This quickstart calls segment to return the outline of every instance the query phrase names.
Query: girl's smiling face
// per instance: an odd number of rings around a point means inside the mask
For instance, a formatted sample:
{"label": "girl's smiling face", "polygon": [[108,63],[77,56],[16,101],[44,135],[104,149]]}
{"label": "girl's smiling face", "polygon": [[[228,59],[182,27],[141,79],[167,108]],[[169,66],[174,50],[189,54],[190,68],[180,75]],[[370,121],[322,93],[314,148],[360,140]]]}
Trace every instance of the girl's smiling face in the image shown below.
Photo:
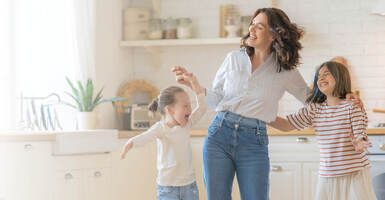
{"label": "girl's smiling face", "polygon": [[327,96],[333,95],[333,92],[336,84],[336,80],[335,79],[329,70],[327,66],[323,66],[319,71],[318,76],[317,85],[321,92]]}
{"label": "girl's smiling face", "polygon": [[167,106],[169,107],[167,113],[172,116],[173,119],[181,126],[185,126],[187,123],[192,111],[190,99],[187,93],[185,92],[180,92],[175,94],[175,102],[173,105]]}

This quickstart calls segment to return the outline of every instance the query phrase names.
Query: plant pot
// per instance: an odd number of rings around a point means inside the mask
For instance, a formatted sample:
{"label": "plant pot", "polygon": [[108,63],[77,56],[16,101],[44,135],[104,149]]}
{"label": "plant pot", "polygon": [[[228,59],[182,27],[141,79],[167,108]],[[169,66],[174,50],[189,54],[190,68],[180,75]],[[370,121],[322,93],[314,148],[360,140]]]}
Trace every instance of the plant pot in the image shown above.
{"label": "plant pot", "polygon": [[91,112],[78,112],[76,117],[77,121],[77,126],[79,130],[96,129],[97,119],[97,115],[95,111]]}

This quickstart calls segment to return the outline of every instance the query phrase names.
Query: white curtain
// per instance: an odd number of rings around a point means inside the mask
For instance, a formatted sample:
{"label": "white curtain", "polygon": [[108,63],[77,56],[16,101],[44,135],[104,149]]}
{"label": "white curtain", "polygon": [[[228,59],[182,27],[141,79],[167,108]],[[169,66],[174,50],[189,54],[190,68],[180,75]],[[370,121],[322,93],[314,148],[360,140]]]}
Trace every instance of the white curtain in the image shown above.
{"label": "white curtain", "polygon": [[0,98],[0,129],[11,129],[11,124],[15,123],[14,119],[16,118],[14,114],[16,114],[10,111],[15,107],[10,97],[14,95],[12,88],[14,76],[13,78],[11,71],[12,70],[11,65],[11,22],[10,18],[11,8],[11,0],[0,0],[0,28],[0,45],[0,89],[1,93]]}
{"label": "white curtain", "polygon": [[73,0],[74,9],[73,18],[74,22],[76,26],[76,37],[77,54],[79,62],[79,72],[77,78],[81,80],[86,80],[89,78],[95,80],[95,27],[95,0]]}

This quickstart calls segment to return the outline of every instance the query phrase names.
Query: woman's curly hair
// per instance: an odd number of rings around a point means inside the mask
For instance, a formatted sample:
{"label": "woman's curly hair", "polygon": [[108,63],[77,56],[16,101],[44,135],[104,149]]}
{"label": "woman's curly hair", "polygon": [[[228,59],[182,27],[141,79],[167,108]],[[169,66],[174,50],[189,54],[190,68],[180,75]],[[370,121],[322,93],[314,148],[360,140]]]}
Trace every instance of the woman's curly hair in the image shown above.
{"label": "woman's curly hair", "polygon": [[[269,29],[274,39],[271,46],[271,50],[276,54],[278,65],[277,72],[281,72],[283,70],[291,70],[297,67],[300,63],[299,61],[300,57],[299,52],[302,48],[302,46],[299,40],[300,40],[304,33],[304,30],[296,25],[296,24],[291,22],[289,18],[282,10],[275,8],[261,8],[256,11],[252,19],[254,19],[258,14],[263,13],[267,16]],[[250,57],[254,55],[254,48],[250,46],[247,46],[246,41],[250,36],[250,32],[242,38],[241,47],[246,48],[247,53]],[[252,23],[250,21],[250,26]]]}

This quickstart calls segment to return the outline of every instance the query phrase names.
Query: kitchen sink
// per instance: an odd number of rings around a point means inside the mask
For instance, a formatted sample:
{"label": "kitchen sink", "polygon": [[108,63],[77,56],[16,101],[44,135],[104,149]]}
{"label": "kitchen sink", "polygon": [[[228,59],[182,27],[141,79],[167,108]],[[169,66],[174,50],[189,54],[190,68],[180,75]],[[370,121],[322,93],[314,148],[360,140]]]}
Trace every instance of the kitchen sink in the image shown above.
{"label": "kitchen sink", "polygon": [[116,150],[118,147],[118,130],[90,130],[88,131],[76,131],[62,132],[56,133],[56,138],[53,144],[53,155],[63,155],[86,154],[92,154],[107,153]]}

